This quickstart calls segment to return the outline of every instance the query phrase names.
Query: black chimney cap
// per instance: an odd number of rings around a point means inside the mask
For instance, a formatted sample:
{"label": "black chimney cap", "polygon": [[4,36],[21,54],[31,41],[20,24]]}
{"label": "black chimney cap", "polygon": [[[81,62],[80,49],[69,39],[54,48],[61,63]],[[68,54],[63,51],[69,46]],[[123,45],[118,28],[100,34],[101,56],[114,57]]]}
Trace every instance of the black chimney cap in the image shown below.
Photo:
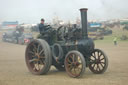
{"label": "black chimney cap", "polygon": [[81,8],[80,11],[87,11],[89,9],[87,8]]}

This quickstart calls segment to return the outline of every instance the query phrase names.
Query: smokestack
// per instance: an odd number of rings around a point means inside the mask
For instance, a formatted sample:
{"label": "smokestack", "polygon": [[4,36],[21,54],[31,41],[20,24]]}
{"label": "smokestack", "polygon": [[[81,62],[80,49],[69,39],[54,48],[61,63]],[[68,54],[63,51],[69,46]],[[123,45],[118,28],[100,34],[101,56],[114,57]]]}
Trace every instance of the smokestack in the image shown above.
{"label": "smokestack", "polygon": [[85,8],[81,8],[83,9],[80,9],[81,14],[81,18],[82,28],[82,35],[84,38],[88,38],[87,23],[87,10],[89,9]]}

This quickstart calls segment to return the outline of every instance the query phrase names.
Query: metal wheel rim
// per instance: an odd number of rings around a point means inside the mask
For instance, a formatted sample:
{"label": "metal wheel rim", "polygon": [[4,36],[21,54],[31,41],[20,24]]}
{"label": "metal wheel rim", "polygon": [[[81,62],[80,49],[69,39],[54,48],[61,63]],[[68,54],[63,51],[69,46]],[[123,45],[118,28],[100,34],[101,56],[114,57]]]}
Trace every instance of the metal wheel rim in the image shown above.
{"label": "metal wheel rim", "polygon": [[46,55],[45,50],[46,52],[45,48],[46,47],[40,44],[42,43],[38,42],[32,42],[28,45],[26,53],[26,62],[30,71],[33,73],[36,73],[34,74],[41,72],[41,70],[45,67],[46,63]]}
{"label": "metal wheel rim", "polygon": [[[80,58],[81,55],[76,54],[72,52],[73,53],[68,54],[68,56],[66,56],[65,63],[65,67],[68,74],[72,77],[80,77],[82,73],[85,69],[86,68],[82,65],[85,64],[82,60],[81,56]],[[85,60],[84,59],[84,61],[85,61]],[[84,69],[84,70],[83,71],[83,69]]]}
{"label": "metal wheel rim", "polygon": [[89,67],[91,71],[98,74],[101,73],[105,72],[108,66],[108,60],[106,54],[102,51],[98,49],[96,49],[92,54],[90,57],[90,62]]}

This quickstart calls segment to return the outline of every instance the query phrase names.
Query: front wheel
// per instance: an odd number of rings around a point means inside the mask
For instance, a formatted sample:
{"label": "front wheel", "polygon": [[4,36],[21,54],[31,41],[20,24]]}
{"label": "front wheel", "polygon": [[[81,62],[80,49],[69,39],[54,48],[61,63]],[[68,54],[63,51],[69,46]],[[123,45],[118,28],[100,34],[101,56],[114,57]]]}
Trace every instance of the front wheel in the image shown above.
{"label": "front wheel", "polygon": [[65,60],[64,64],[65,62],[65,68],[68,75],[75,78],[78,77],[80,77],[85,71],[85,69],[86,65],[84,56],[78,51],[70,51],[66,56]]}
{"label": "front wheel", "polygon": [[93,73],[100,74],[105,72],[108,66],[108,59],[106,55],[103,51],[99,49],[95,49],[92,53],[89,59],[90,64],[89,62],[89,68]]}

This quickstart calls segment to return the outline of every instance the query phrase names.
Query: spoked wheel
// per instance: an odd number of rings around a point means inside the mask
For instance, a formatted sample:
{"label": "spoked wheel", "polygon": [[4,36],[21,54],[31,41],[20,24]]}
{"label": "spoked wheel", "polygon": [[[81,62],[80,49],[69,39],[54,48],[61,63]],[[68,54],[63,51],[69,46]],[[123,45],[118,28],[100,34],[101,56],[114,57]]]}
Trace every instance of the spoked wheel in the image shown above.
{"label": "spoked wheel", "polygon": [[77,51],[70,51],[66,56],[65,60],[64,64],[65,62],[65,66],[66,72],[67,72],[69,76],[74,77],[79,77],[85,72],[86,62],[85,64],[85,59],[81,53]]}
{"label": "spoked wheel", "polygon": [[105,72],[108,66],[108,59],[106,55],[103,51],[99,49],[95,49],[92,53],[92,55],[90,57],[90,61],[89,68],[93,73],[100,74]]}
{"label": "spoked wheel", "polygon": [[26,58],[26,63],[28,68],[31,73],[39,75],[44,74],[48,72],[52,63],[51,51],[49,46],[47,42],[44,40],[36,39],[38,40],[33,40],[33,41],[29,43],[26,49],[25,60]]}

